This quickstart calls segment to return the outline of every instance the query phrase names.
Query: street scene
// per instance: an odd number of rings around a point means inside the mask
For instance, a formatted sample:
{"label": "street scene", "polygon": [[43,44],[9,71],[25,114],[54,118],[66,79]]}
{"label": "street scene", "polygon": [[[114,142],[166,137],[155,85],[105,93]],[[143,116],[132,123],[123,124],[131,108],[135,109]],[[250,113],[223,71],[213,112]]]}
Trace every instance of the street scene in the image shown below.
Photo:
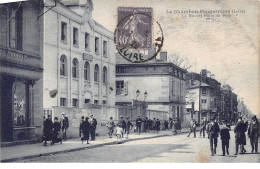
{"label": "street scene", "polygon": [[111,1],[99,0],[29,0],[0,3],[0,80],[1,154],[0,158],[2,163],[66,163],[71,162],[94,163],[260,163],[258,144],[260,134],[259,79],[259,48],[258,1],[247,2],[221,1],[186,1],[152,0],[148,2],[140,0]]}

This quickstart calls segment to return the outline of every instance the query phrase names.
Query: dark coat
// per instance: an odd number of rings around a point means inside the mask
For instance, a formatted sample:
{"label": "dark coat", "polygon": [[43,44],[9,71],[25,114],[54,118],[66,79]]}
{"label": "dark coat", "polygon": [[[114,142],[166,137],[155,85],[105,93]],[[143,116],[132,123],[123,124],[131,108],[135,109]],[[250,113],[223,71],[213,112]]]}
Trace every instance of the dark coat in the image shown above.
{"label": "dark coat", "polygon": [[130,120],[127,120],[126,125],[126,130],[129,131],[130,131],[130,128],[134,126],[133,125]]}
{"label": "dark coat", "polygon": [[241,121],[237,123],[234,129],[235,135],[235,140],[236,144],[241,144],[246,145],[246,138],[245,133],[247,130],[247,124],[242,121]]}
{"label": "dark coat", "polygon": [[127,126],[126,125],[126,124],[125,120],[121,119],[119,122],[121,125],[124,130]]}
{"label": "dark coat", "polygon": [[159,120],[157,120],[156,123],[156,129],[159,130],[160,130],[160,124],[161,124]]}
{"label": "dark coat", "polygon": [[90,124],[87,120],[83,122],[82,123],[82,128],[83,138],[82,136],[81,140],[89,140],[90,125]]}
{"label": "dark coat", "polygon": [[136,121],[136,126],[140,127],[142,122],[142,119],[141,118],[137,118]]}
{"label": "dark coat", "polygon": [[65,128],[67,130],[69,126],[69,122],[68,117],[65,116],[64,119],[63,118],[61,122],[62,126],[62,132]]}
{"label": "dark coat", "polygon": [[230,133],[229,132],[230,130],[231,129],[225,126],[222,128],[221,127],[220,134],[221,140],[230,140]]}
{"label": "dark coat", "polygon": [[218,136],[218,132],[220,131],[218,123],[214,123],[213,125],[210,123],[209,122],[208,129],[208,135],[209,139],[213,138],[217,138]]}
{"label": "dark coat", "polygon": [[44,135],[43,140],[46,141],[50,141],[52,139],[53,125],[52,121],[48,119],[47,118],[44,122],[44,130],[43,128]]}
{"label": "dark coat", "polygon": [[91,129],[94,129],[95,130],[97,125],[97,121],[94,117],[91,123],[90,121],[90,125]]}
{"label": "dark coat", "polygon": [[61,124],[58,122],[54,122],[53,125],[53,129],[54,133],[60,133],[61,128]]}
{"label": "dark coat", "polygon": [[251,141],[252,140],[257,141],[259,136],[259,123],[257,122],[254,124],[251,122],[248,129],[248,135]]}

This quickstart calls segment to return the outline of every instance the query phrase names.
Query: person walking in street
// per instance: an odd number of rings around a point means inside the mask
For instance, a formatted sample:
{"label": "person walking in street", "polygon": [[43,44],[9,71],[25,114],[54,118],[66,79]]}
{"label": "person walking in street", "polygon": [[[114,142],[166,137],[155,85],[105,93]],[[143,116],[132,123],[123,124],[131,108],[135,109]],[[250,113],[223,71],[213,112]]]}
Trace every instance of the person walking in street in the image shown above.
{"label": "person walking in street", "polygon": [[82,122],[82,129],[83,137],[81,139],[83,145],[84,140],[85,141],[86,139],[88,145],[89,143],[89,136],[91,127],[89,122],[89,118],[87,117],[86,116],[85,121]]}
{"label": "person walking in street", "polygon": [[153,130],[155,133],[157,129],[156,128],[156,121],[157,121],[155,117],[153,120]]}
{"label": "person walking in street", "polygon": [[173,123],[173,119],[171,118],[169,118],[170,128],[172,131]]}
{"label": "person walking in street", "polygon": [[62,131],[63,136],[62,134],[63,140],[65,140],[66,142],[67,138],[67,131],[69,127],[69,121],[67,116],[66,118],[66,115],[63,111],[62,114],[61,123]]}
{"label": "person walking in street", "polygon": [[82,135],[82,124],[84,121],[84,116],[81,117],[81,118],[79,130],[79,137],[83,136]]}
{"label": "person walking in street", "polygon": [[113,120],[113,117],[110,117],[110,119],[107,124],[109,138],[113,138],[112,137],[114,130],[115,124]]}
{"label": "person walking in street", "polygon": [[248,129],[248,135],[250,139],[251,149],[252,147],[251,151],[252,153],[256,152],[254,153],[258,153],[258,145],[259,129],[260,131],[259,127],[260,128],[258,120],[256,116],[254,116],[250,119],[252,119]]}
{"label": "person walking in street", "polygon": [[246,143],[245,129],[245,125],[243,121],[242,122],[242,117],[240,117],[242,116],[238,117],[236,127],[235,125],[234,131],[235,135],[236,151],[235,155],[238,155],[239,145],[240,147],[240,154],[244,154],[245,152],[244,146]]}
{"label": "person walking in street", "polygon": [[224,157],[225,155],[225,153],[226,151],[228,156],[229,154],[229,145],[230,135],[229,131],[231,130],[230,127],[229,128],[227,124],[224,120],[223,122],[223,126],[222,124],[220,131],[220,135],[222,143],[222,151]]}
{"label": "person walking in street", "polygon": [[202,133],[203,137],[204,138],[205,138],[205,134],[206,126],[207,122],[206,122],[205,118],[203,118],[201,123],[200,126],[201,127],[200,130],[200,138]]}
{"label": "person walking in street", "polygon": [[59,121],[58,122],[58,117],[56,117],[54,118],[53,129],[53,135],[51,145],[55,144],[53,143],[59,143],[59,141],[61,145],[62,143],[62,138],[60,137],[59,136],[61,129],[61,125]]}
{"label": "person walking in street", "polygon": [[196,123],[195,119],[192,119],[190,122],[190,129],[189,133],[187,137],[189,137],[192,132],[194,133],[194,138],[196,138]]}
{"label": "person walking in street", "polygon": [[122,126],[121,128],[121,123],[118,123],[116,129],[116,131],[117,141],[122,139],[123,131]]}
{"label": "person walking in street", "polygon": [[153,128],[153,120],[151,119],[149,119],[149,125],[148,129],[149,127],[149,132],[152,132]]}
{"label": "person walking in street", "polygon": [[129,133],[130,135],[130,130],[132,129],[133,125],[129,119],[128,115],[126,118],[126,138],[127,140]]}
{"label": "person walking in street", "polygon": [[160,126],[161,124],[159,119],[157,119],[156,124],[156,130],[158,134],[160,130]]}
{"label": "person walking in street", "polygon": [[136,118],[136,123],[137,131],[139,134],[140,136],[141,130],[142,118],[141,120],[140,116],[138,116],[137,120]]}
{"label": "person walking in street", "polygon": [[47,146],[47,141],[51,141],[52,140],[53,130],[52,131],[53,127],[53,124],[51,119],[51,115],[48,115],[48,118],[44,121],[43,130],[43,136],[44,146]]}
{"label": "person walking in street", "polygon": [[144,132],[148,132],[149,130],[149,120],[147,116],[144,121]]}
{"label": "person walking in street", "polygon": [[126,133],[126,123],[123,116],[121,116],[121,118],[119,122],[120,123],[123,130],[123,133],[122,138],[124,138],[124,133]]}
{"label": "person walking in street", "polygon": [[169,124],[167,120],[164,121],[164,127],[166,132],[168,130],[169,132],[169,127],[168,126]]}
{"label": "person walking in street", "polygon": [[215,119],[211,119],[211,122],[208,127],[208,134],[210,142],[210,146],[211,156],[215,156],[213,155],[216,154],[216,150],[217,146],[218,138],[219,127],[217,122],[215,122]]}
{"label": "person walking in street", "polygon": [[92,116],[94,115],[91,115],[89,121],[90,125],[90,129],[91,141],[95,141],[95,137],[96,133],[94,132],[96,132],[97,120]]}

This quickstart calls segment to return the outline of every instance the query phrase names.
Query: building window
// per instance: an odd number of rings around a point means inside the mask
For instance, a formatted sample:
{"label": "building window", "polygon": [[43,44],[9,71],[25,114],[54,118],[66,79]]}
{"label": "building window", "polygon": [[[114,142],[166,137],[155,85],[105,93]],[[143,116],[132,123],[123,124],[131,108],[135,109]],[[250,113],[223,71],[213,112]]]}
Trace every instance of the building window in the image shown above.
{"label": "building window", "polygon": [[25,126],[26,124],[27,118],[27,98],[28,100],[27,93],[28,93],[26,88],[28,87],[25,84],[25,83],[18,81],[16,81],[13,85],[13,113],[14,126]]}
{"label": "building window", "polygon": [[75,108],[79,107],[78,106],[78,99],[73,98],[72,101],[72,106]]}
{"label": "building window", "polygon": [[75,57],[73,60],[72,67],[72,77],[74,78],[78,78],[78,61]]}
{"label": "building window", "polygon": [[85,104],[89,104],[90,103],[90,99],[85,99]]}
{"label": "building window", "polygon": [[94,100],[94,105],[98,105],[98,100]]}
{"label": "building window", "polygon": [[85,33],[85,49],[89,49],[87,50],[91,49],[89,47],[89,41],[90,41],[89,37],[89,33]]}
{"label": "building window", "polygon": [[60,98],[60,106],[66,106],[66,98]]}
{"label": "building window", "polygon": [[103,83],[106,84],[107,82],[107,69],[104,65],[103,70]]}
{"label": "building window", "polygon": [[73,28],[73,45],[78,46],[78,29],[74,27]]}
{"label": "building window", "polygon": [[206,99],[202,99],[201,102],[206,104],[207,102],[207,100]]}
{"label": "building window", "polygon": [[95,53],[99,53],[99,38],[95,37]]}
{"label": "building window", "polygon": [[99,82],[99,67],[96,63],[94,70],[94,80],[95,82]]}
{"label": "building window", "polygon": [[103,41],[103,56],[106,57],[107,55],[107,41]]}
{"label": "building window", "polygon": [[116,95],[119,95],[124,94],[124,81],[116,81]]}
{"label": "building window", "polygon": [[23,10],[22,5],[20,6],[18,6],[18,3],[13,3],[11,7],[10,17],[9,24],[9,45],[10,47],[18,50],[22,50],[22,39],[23,17],[22,19],[23,14]]}
{"label": "building window", "polygon": [[66,42],[67,40],[67,23],[63,22],[61,22],[61,40]]}
{"label": "building window", "polygon": [[202,94],[206,94],[206,89],[204,88],[202,88]]}
{"label": "building window", "polygon": [[86,61],[84,67],[84,80],[90,80],[90,65],[88,61]]}
{"label": "building window", "polygon": [[103,100],[103,105],[106,105],[106,100]]}
{"label": "building window", "polygon": [[65,76],[66,76],[67,72],[66,74],[67,65],[66,62],[67,64],[66,56],[64,55],[62,55],[60,59],[60,75]]}

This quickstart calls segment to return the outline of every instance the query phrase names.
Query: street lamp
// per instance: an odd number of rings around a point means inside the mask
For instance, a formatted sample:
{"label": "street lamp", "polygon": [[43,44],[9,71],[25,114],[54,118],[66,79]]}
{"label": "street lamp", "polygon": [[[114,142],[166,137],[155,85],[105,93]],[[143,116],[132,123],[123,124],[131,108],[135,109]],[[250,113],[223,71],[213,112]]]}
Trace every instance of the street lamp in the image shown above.
{"label": "street lamp", "polygon": [[137,89],[136,94],[136,101],[138,97],[139,97],[140,93],[139,89]]}

